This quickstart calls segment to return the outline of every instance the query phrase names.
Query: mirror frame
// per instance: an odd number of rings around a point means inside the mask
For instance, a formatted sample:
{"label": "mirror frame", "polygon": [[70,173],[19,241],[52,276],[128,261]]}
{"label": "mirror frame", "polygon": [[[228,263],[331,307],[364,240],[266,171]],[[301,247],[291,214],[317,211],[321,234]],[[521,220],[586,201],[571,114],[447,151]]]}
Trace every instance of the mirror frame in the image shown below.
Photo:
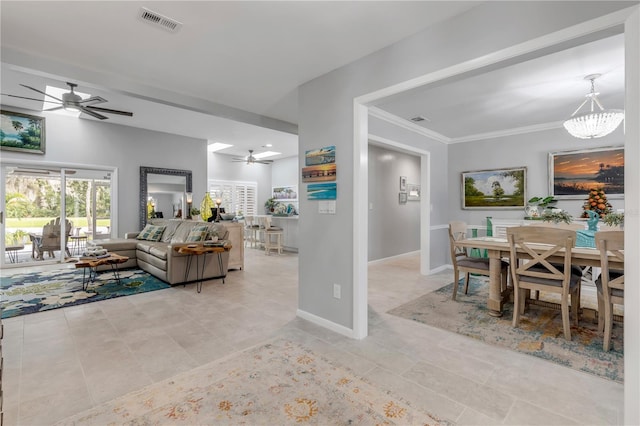
{"label": "mirror frame", "polygon": [[148,196],[147,179],[148,174],[156,174],[176,176],[184,176],[186,179],[185,188],[185,192],[192,192],[192,171],[188,170],[173,169],[150,167],[140,166],[140,184],[139,215],[140,230],[144,229],[147,219],[147,200]]}

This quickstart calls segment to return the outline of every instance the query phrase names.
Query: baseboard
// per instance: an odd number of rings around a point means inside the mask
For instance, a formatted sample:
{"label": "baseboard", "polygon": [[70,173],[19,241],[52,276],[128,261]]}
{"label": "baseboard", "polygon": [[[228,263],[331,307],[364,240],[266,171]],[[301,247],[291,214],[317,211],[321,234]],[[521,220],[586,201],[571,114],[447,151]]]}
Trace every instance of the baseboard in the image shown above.
{"label": "baseboard", "polygon": [[390,260],[412,255],[420,254],[420,250],[416,250],[416,251],[409,252],[384,258],[368,261],[369,266],[370,265]]}
{"label": "baseboard", "polygon": [[298,317],[308,321],[324,328],[326,328],[341,335],[351,338],[355,338],[353,330],[320,317],[305,311],[298,309],[296,313]]}
{"label": "baseboard", "polygon": [[446,264],[430,270],[429,273],[430,275],[435,274],[442,272],[446,270],[453,270],[453,266],[450,264]]}

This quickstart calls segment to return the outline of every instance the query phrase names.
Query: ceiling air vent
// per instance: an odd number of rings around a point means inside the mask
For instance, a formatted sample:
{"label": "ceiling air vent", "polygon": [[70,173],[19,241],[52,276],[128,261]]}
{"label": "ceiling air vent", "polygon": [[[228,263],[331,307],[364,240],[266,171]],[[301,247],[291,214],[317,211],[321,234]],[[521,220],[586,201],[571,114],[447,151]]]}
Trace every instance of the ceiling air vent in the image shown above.
{"label": "ceiling air vent", "polygon": [[153,25],[174,33],[178,31],[182,27],[182,23],[178,21],[165,16],[156,12],[155,12],[143,7],[140,9],[139,18]]}

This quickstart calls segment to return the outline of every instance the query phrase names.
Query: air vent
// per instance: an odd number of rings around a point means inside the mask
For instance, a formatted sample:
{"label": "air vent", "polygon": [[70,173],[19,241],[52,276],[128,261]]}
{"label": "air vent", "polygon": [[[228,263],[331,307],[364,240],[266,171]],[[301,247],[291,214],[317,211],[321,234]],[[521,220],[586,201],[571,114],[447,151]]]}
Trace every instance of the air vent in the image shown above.
{"label": "air vent", "polygon": [[422,116],[417,116],[410,119],[410,120],[414,122],[431,121],[426,118]]}
{"label": "air vent", "polygon": [[184,25],[180,22],[148,9],[143,7],[140,10],[139,18],[157,27],[159,27],[171,32],[175,33]]}

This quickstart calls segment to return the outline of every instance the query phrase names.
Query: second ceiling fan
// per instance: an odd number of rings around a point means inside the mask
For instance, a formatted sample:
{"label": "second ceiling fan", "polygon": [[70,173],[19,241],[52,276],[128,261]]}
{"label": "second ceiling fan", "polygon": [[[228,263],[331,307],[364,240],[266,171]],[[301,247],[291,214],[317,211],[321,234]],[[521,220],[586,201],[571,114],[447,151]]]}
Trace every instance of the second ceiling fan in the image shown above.
{"label": "second ceiling fan", "polygon": [[11,97],[57,104],[61,106],[46,110],[53,111],[61,109],[79,111],[98,119],[103,120],[109,118],[101,113],[124,115],[131,117],[134,113],[125,111],[117,110],[95,106],[97,104],[104,103],[108,101],[100,96],[94,96],[84,99],[74,92],[74,88],[78,85],[74,83],[66,82],[71,90],[67,93],[62,94],[62,99],[30,86],[22,84],[19,85],[43,95],[56,101],[50,101],[45,98],[44,100],[8,94],[2,94]]}
{"label": "second ceiling fan", "polygon": [[246,164],[252,164],[256,163],[261,164],[269,164],[273,163],[273,160],[261,160],[253,156],[253,150],[249,150],[249,155],[245,158],[236,158],[232,159],[232,162],[246,162]]}

